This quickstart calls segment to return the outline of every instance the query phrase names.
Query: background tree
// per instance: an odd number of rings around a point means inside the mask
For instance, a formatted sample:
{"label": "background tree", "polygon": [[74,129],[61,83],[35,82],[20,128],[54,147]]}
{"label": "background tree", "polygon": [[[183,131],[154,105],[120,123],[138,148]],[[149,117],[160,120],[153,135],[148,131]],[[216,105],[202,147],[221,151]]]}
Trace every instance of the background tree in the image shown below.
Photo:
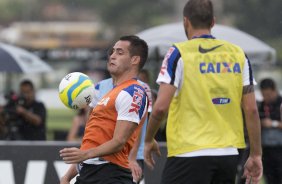
{"label": "background tree", "polygon": [[223,13],[231,18],[234,22],[235,26],[242,30],[247,32],[252,35],[256,36],[256,37],[265,41],[275,48],[277,52],[277,57],[279,62],[282,63],[282,18],[281,20],[282,14],[282,0],[273,0],[269,1],[259,0],[238,0],[236,1],[222,1],[224,4]]}

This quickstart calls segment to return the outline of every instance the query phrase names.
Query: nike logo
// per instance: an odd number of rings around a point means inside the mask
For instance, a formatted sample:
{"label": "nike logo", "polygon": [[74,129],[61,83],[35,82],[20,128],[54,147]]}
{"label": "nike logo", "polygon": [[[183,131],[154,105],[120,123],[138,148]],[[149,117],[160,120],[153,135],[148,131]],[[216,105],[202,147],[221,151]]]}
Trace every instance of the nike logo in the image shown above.
{"label": "nike logo", "polygon": [[200,44],[199,46],[199,52],[203,54],[210,52],[218,48],[219,46],[220,48],[223,44],[219,45],[218,45],[214,47],[210,48],[202,48]]}

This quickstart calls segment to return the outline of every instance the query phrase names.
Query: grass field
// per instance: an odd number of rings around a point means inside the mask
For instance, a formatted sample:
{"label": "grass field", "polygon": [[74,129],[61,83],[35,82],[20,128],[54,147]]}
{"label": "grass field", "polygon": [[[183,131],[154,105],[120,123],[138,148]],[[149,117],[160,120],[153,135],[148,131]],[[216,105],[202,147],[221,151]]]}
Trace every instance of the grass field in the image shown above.
{"label": "grass field", "polygon": [[76,111],[68,109],[48,109],[47,124],[47,139],[49,140],[53,140],[54,138],[54,132],[57,131],[67,132],[70,128],[72,124],[72,119],[76,113]]}

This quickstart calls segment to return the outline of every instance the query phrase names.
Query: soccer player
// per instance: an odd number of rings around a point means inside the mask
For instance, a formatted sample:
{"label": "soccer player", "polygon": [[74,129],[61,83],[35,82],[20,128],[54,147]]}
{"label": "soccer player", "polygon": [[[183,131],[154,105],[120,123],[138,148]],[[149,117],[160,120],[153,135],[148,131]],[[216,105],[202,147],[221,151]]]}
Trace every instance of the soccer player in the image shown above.
{"label": "soccer player", "polygon": [[[140,84],[145,90],[146,94],[148,98],[148,115],[142,125],[142,128],[138,134],[138,137],[134,144],[131,151],[130,150],[129,159],[129,165],[132,173],[133,179],[136,183],[139,183],[144,177],[143,171],[144,169],[144,142],[148,117],[152,109],[152,96],[151,89],[148,84],[138,80]],[[91,107],[90,112],[91,113],[94,108],[104,95],[114,88],[114,83],[113,78],[109,78],[101,81],[95,86],[95,95],[90,104],[88,105]],[[138,78],[141,79],[140,74],[143,70],[139,73]]]}
{"label": "soccer player", "polygon": [[73,164],[61,180],[61,184],[67,184],[77,173],[76,164],[82,163],[82,167],[76,180],[76,184],[100,183],[107,184],[113,183],[130,184],[134,182],[129,167],[128,156],[131,149],[137,136],[136,130],[142,119],[146,117],[148,102],[144,89],[136,80],[139,70],[143,67],[147,59],[148,53],[148,47],[145,41],[135,36],[124,36],[117,41],[113,47],[109,57],[108,70],[115,80],[115,87],[100,100],[95,108],[92,112],[86,125],[85,132],[80,149],[76,148],[66,148],[61,150],[60,155],[66,163]]}
{"label": "soccer player", "polygon": [[235,182],[238,158],[238,148],[245,148],[241,106],[244,111],[250,144],[250,154],[244,168],[244,175],[247,179],[247,183],[258,184],[262,174],[260,123],[254,92],[254,80],[250,62],[240,47],[223,40],[219,40],[211,35],[211,30],[215,22],[211,0],[191,0],[184,6],[184,26],[188,41],[174,44],[167,53],[164,59],[157,81],[160,85],[157,99],[155,103],[149,120],[145,142],[145,161],[149,167],[154,167],[153,152],[160,153],[159,149],[154,137],[162,120],[168,111],[167,130],[167,140],[168,156],[162,177],[161,184],[230,184]]}

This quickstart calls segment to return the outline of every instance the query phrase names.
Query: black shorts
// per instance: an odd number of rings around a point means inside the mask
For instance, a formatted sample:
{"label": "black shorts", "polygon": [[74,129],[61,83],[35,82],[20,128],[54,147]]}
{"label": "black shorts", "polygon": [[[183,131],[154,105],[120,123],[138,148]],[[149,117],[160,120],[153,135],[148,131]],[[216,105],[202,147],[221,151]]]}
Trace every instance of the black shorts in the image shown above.
{"label": "black shorts", "polygon": [[111,163],[107,163],[105,164],[96,165],[92,164],[83,164],[83,166],[80,172],[79,176],[76,177],[76,181],[75,184],[134,184],[133,181],[132,175],[130,170]]}
{"label": "black shorts", "polygon": [[235,184],[236,175],[238,160],[238,156],[236,155],[231,156],[210,156],[188,157],[169,157],[166,162],[164,170],[162,175],[162,179],[161,184]]}

